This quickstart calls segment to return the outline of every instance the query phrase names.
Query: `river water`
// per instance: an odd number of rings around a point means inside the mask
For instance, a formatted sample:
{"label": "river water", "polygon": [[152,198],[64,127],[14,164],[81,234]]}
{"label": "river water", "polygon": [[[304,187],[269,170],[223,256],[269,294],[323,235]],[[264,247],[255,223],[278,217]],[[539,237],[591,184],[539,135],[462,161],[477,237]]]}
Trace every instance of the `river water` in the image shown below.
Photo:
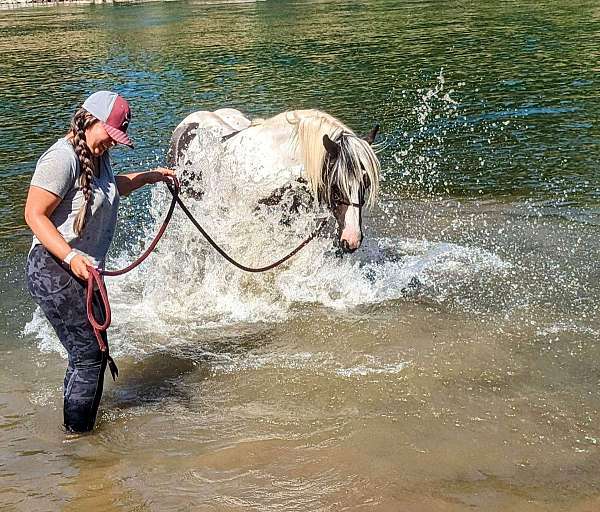
{"label": "river water", "polygon": [[[0,509],[22,511],[75,510],[162,511],[172,510],[589,511],[600,509],[600,362],[599,276],[600,224],[599,64],[600,12],[597,2],[372,2],[311,1],[210,4],[197,2],[36,8],[2,12],[0,27]],[[330,236],[323,236],[282,269],[260,276],[244,275],[216,257],[179,213],[159,250],[138,271],[108,283],[114,311],[110,337],[122,376],[107,385],[95,434],[66,441],[61,431],[64,358],[59,343],[25,292],[23,270],[31,235],[23,221],[23,204],[36,159],[65,131],[72,112],[91,91],[105,88],[120,91],[133,105],[132,135],[137,149],[113,151],[113,166],[119,173],[163,164],[171,131],[189,112],[234,106],[252,117],[266,117],[287,109],[314,107],[327,111],[364,134],[377,121],[382,128],[379,150],[384,179],[379,203],[365,218],[365,245],[352,256],[337,257]],[[276,258],[300,240],[305,225],[290,233],[269,217],[258,221],[243,189],[223,170],[210,176],[213,193],[190,205],[211,232],[242,261],[260,265]],[[109,267],[130,261],[152,236],[168,203],[165,189],[159,185],[124,199]]]}

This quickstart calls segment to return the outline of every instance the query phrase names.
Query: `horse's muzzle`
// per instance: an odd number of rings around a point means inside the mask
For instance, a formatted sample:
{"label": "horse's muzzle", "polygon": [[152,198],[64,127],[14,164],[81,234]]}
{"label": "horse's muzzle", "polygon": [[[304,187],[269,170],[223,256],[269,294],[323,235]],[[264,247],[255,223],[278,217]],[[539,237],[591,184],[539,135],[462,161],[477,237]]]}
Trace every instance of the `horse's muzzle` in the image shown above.
{"label": "horse's muzzle", "polygon": [[352,253],[356,251],[360,245],[360,243],[358,246],[354,247],[350,247],[349,241],[345,240],[341,240],[339,245],[344,253]]}

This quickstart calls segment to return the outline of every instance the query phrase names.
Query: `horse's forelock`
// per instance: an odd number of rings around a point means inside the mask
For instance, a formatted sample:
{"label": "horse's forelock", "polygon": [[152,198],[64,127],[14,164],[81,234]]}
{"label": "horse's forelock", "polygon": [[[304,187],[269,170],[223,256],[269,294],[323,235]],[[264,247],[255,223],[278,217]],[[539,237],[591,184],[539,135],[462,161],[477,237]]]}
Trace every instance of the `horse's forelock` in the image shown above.
{"label": "horse's forelock", "polygon": [[[365,202],[367,206],[373,206],[378,191],[380,164],[371,146],[364,140],[355,135],[353,131],[333,116],[317,110],[287,112],[286,119],[288,123],[295,125],[294,136],[302,157],[307,178],[314,197],[330,202],[332,190],[336,187],[350,199],[352,187],[363,179],[363,172],[367,175],[371,185],[365,192]],[[340,153],[331,166],[326,166],[328,155],[323,143],[323,135],[327,135],[331,139],[340,145]]]}
{"label": "horse's forelock", "polygon": [[315,198],[322,197],[326,186],[323,174],[323,170],[327,156],[327,153],[323,144],[323,136],[327,135],[333,139],[337,139],[342,132],[350,130],[343,123],[332,116],[317,110],[287,112],[286,121],[295,126],[293,137],[300,153],[309,185]]}
{"label": "horse's forelock", "polygon": [[339,153],[328,173],[326,197],[331,197],[331,192],[335,185],[343,195],[350,200],[353,188],[361,183],[366,175],[370,184],[368,188],[363,189],[365,194],[363,199],[367,207],[374,206],[378,192],[380,175],[380,163],[371,146],[364,140],[352,133],[342,133],[336,141],[340,149]]}

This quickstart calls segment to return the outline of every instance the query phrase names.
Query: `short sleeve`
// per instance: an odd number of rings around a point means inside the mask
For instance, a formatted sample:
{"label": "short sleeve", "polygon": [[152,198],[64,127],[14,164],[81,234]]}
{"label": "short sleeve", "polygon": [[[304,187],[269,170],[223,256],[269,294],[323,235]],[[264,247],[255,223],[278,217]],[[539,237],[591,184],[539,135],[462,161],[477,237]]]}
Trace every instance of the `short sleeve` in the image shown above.
{"label": "short sleeve", "polygon": [[66,196],[69,190],[74,187],[77,176],[77,165],[74,154],[67,148],[53,146],[41,156],[37,163],[32,179],[31,185],[41,188],[53,193],[62,198]]}

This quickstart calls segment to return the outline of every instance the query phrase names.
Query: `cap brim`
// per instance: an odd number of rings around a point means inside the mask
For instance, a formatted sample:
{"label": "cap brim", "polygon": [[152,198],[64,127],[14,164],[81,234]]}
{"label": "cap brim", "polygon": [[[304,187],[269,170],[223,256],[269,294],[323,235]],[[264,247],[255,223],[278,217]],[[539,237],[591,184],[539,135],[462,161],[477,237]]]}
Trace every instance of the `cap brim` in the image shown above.
{"label": "cap brim", "polygon": [[113,140],[119,144],[125,145],[132,148],[134,147],[133,143],[129,137],[123,132],[103,122],[103,125],[107,132]]}

